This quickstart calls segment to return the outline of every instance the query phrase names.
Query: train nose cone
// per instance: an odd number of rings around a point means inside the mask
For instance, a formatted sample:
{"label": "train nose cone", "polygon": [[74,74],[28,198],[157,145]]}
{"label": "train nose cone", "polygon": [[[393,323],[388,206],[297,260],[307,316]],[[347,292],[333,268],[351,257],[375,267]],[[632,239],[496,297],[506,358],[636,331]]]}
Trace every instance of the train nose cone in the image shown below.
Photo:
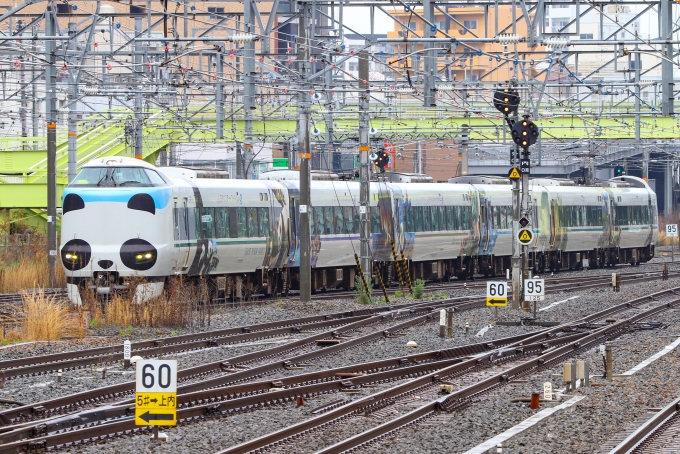
{"label": "train nose cone", "polygon": [[97,262],[99,266],[104,269],[108,269],[113,265],[113,261],[109,260],[101,260]]}

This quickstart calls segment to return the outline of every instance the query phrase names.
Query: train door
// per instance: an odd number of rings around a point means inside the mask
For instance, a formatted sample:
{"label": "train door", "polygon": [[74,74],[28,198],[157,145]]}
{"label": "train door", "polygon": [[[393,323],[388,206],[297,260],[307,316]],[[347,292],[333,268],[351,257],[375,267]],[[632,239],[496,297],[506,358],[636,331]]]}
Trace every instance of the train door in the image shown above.
{"label": "train door", "polygon": [[182,197],[180,201],[174,200],[173,214],[174,228],[174,239],[177,246],[175,271],[182,272],[188,269],[191,247],[189,239],[188,199],[187,197]]}
{"label": "train door", "polygon": [[557,200],[553,198],[550,202],[550,236],[549,241],[548,250],[556,250],[557,237],[558,221],[559,223]]}
{"label": "train door", "polygon": [[488,255],[490,252],[492,220],[492,211],[491,202],[488,196],[480,195],[480,240],[479,255]]}

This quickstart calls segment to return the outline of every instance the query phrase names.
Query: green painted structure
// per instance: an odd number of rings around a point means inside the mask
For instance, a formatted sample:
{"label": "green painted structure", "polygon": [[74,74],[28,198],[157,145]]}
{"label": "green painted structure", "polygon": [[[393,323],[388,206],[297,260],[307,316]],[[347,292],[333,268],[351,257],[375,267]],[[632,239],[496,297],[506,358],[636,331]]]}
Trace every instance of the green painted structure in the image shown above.
{"label": "green painted structure", "polygon": [[[376,115],[371,119],[371,126],[378,129],[377,137],[395,140],[453,139],[459,137],[464,124],[470,125],[470,140],[500,140],[505,126],[502,117],[479,112],[471,107],[466,111],[460,111],[453,115],[449,112],[408,108],[407,114],[396,114],[391,117]],[[39,214],[46,205],[46,139],[42,137],[0,138],[0,209],[32,209]],[[184,115],[190,120],[177,121],[177,116],[166,111],[149,112],[144,126],[143,160],[154,163],[159,153],[166,150],[170,144],[188,142],[231,142],[243,140],[244,120],[227,118],[224,124],[224,139],[216,140],[214,111],[205,109]],[[538,118],[535,122],[541,129],[542,138],[556,140],[589,137],[597,139],[631,139],[635,137],[635,116],[627,115],[624,108],[620,116],[599,117],[592,113],[558,114]],[[131,145],[125,142],[125,118],[122,114],[109,121],[104,119],[98,113],[80,122],[77,139],[78,149],[78,167],[92,159],[105,156],[126,155],[134,155]],[[283,111],[257,112],[258,119],[253,119],[253,140],[274,142],[287,140],[297,132],[294,108]],[[641,117],[641,139],[676,139],[680,134],[680,121],[674,118],[650,115]],[[68,141],[66,128],[60,124],[58,134],[57,163],[58,205],[67,180]],[[357,111],[350,110],[335,118],[334,140],[356,139],[358,127]],[[314,125],[323,132],[325,122],[319,121]],[[323,141],[323,133],[315,138]]]}

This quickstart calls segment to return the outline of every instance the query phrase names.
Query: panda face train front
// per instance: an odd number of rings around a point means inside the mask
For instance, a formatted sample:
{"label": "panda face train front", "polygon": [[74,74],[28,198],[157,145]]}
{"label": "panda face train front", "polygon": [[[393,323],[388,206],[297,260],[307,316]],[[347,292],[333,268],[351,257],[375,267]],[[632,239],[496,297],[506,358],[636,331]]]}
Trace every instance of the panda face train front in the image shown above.
{"label": "panda face train front", "polygon": [[126,287],[131,277],[144,276],[144,283],[137,287],[137,298],[144,300],[161,293],[165,277],[173,273],[166,266],[173,262],[172,197],[172,187],[168,179],[156,171],[153,166],[136,159],[115,157],[98,159],[86,164],[71,184],[66,188],[62,202],[63,211],[61,232],[60,259],[66,273],[69,297],[74,304],[81,304],[80,289],[90,286],[101,294]]}

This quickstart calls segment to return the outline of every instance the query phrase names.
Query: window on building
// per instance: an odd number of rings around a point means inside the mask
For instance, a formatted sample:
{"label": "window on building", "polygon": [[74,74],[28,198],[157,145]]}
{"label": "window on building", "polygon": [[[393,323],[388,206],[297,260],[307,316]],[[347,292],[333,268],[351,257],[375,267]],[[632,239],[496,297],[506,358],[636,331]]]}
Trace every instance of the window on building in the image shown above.
{"label": "window on building", "polygon": [[588,34],[580,34],[580,39],[585,40],[590,40],[594,39],[594,34],[590,33],[586,33]]}
{"label": "window on building", "polygon": [[417,25],[416,22],[409,22],[408,24],[408,28],[411,30],[415,31],[417,29]]}
{"label": "window on building", "polygon": [[208,16],[212,19],[216,19],[220,18],[219,16],[224,14],[224,7],[208,7],[208,12],[210,15]]}
{"label": "window on building", "polygon": [[436,23],[438,30],[448,31],[448,27],[447,22],[446,20],[443,20]]}
{"label": "window on building", "polygon": [[477,20],[465,20],[463,23],[464,27],[469,30],[473,30],[477,29]]}
{"label": "window on building", "polygon": [[568,18],[553,18],[551,21],[552,33],[558,33],[564,29],[570,21],[570,19]]}
{"label": "window on building", "polygon": [[358,62],[350,62],[348,66],[348,70],[351,72],[356,71],[358,71]]}

